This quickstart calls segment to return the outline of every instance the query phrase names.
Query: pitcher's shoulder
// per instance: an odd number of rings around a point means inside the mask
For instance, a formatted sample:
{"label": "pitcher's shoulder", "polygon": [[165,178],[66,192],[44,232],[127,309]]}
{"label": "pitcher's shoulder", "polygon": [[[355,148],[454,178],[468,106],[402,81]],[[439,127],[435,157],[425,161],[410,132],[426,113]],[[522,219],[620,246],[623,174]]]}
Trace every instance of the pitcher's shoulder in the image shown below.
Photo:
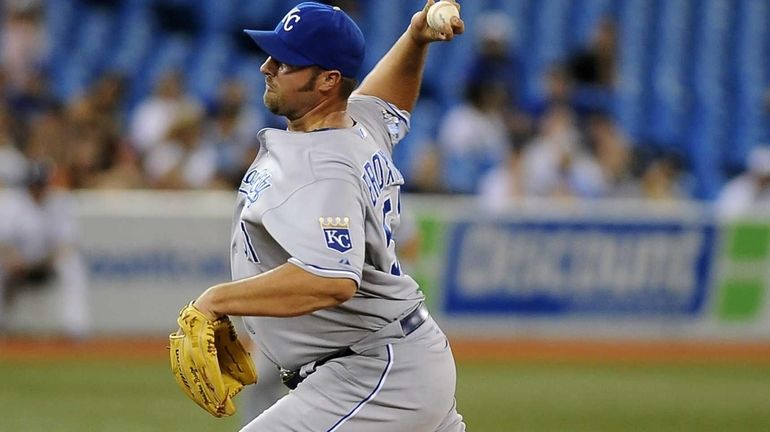
{"label": "pitcher's shoulder", "polygon": [[400,109],[394,105],[378,97],[359,94],[357,94],[350,97],[348,101],[348,110],[353,117],[366,118],[370,120],[383,121],[387,122],[392,116],[405,123],[408,128],[409,126],[411,115],[408,111]]}
{"label": "pitcher's shoulder", "polygon": [[379,149],[366,128],[361,125],[357,125],[352,128],[336,131],[333,135],[334,139],[329,139],[322,145],[314,146],[310,153],[310,167],[316,179],[331,178],[341,178],[356,182],[362,165],[369,156]]}
{"label": "pitcher's shoulder", "polygon": [[394,105],[374,96],[357,95],[350,98],[348,104],[348,112],[353,119],[365,126],[379,146],[390,151],[406,136],[410,129],[410,113],[405,110],[401,110]]}

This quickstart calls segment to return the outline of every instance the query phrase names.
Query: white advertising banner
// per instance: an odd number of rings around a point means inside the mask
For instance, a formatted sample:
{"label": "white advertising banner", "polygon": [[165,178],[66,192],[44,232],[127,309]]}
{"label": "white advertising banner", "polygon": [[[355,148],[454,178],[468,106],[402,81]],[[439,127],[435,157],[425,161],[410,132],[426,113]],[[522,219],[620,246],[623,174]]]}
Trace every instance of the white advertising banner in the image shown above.
{"label": "white advertising banner", "polygon": [[234,197],[231,193],[174,193],[108,192],[104,193],[84,193],[79,196],[81,216],[82,248],[89,268],[90,280],[92,322],[96,332],[140,333],[169,332],[176,329],[176,317],[182,306],[196,297],[209,286],[229,279],[229,234]]}
{"label": "white advertising banner", "polygon": [[[636,202],[595,202],[583,203],[525,202],[503,213],[489,214],[478,211],[472,198],[405,196],[405,211],[419,240],[418,253],[403,257],[406,271],[422,285],[432,312],[448,331],[472,336],[561,337],[607,337],[667,339],[713,338],[762,340],[770,332],[770,218],[759,216],[727,221],[715,219],[708,208],[690,203],[662,206]],[[82,252],[88,271],[88,307],[93,334],[163,335],[175,329],[178,310],[211,285],[230,279],[228,242],[235,195],[229,192],[107,192],[78,192]],[[48,326],[57,303],[38,294],[20,301],[15,316],[31,327]]]}

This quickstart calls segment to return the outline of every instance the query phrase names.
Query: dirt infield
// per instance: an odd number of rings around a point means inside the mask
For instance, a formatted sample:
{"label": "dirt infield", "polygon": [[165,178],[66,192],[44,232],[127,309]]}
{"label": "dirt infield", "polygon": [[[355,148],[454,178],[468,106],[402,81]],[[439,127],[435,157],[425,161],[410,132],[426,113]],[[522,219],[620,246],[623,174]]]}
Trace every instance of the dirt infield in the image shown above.
{"label": "dirt infield", "polygon": [[531,340],[481,341],[459,340],[452,343],[458,360],[478,360],[493,361],[497,360],[552,361],[621,362],[753,362],[770,364],[770,342],[761,343],[709,342],[678,342],[603,341],[585,340],[553,341]]}
{"label": "dirt infield", "polygon": [[[770,364],[770,342],[759,343],[717,342],[645,342],[580,340],[558,341],[526,340],[479,340],[457,339],[452,341],[453,350],[458,361],[556,361],[649,363],[654,362],[746,362]],[[74,341],[54,338],[40,339],[17,338],[0,338],[0,360],[32,360],[37,361],[71,359],[94,359],[156,360],[167,356],[167,342],[161,339],[113,338],[98,338],[81,341]]]}

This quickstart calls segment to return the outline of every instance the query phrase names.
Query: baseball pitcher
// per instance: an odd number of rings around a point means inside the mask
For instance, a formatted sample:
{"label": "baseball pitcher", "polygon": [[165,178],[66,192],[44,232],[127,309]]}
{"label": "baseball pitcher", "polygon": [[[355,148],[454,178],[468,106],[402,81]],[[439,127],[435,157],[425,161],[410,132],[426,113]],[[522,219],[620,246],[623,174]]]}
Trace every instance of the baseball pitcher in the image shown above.
{"label": "baseball pitcher", "polygon": [[261,67],[266,83],[264,103],[273,113],[288,118],[287,130],[264,129],[259,132],[260,151],[239,186],[231,239],[231,261],[233,281],[213,286],[182,311],[179,331],[172,336],[172,362],[178,382],[189,396],[214,415],[232,415],[232,398],[242,386],[256,381],[253,366],[227,335],[227,315],[241,316],[253,341],[276,367],[291,392],[244,427],[242,431],[458,432],[466,429],[455,407],[455,363],[446,337],[428,313],[417,283],[403,272],[395,251],[394,232],[400,223],[402,175],[392,161],[392,149],[410,130],[410,114],[418,95],[429,43],[450,40],[465,30],[462,20],[455,15],[435,29],[426,23],[432,0],[413,16],[406,31],[357,88],[355,79],[364,58],[364,38],[356,23],[339,8],[312,2],[298,3],[271,31],[245,31],[269,56]]}

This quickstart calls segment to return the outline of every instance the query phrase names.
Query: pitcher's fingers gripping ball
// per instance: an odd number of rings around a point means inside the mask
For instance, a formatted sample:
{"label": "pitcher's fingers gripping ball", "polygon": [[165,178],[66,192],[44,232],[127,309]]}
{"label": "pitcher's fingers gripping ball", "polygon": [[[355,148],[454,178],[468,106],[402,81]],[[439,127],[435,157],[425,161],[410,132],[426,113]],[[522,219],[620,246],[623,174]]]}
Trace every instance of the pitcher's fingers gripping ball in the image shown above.
{"label": "pitcher's fingers gripping ball", "polygon": [[233,325],[227,316],[211,321],[191,303],[182,309],[178,318],[179,330],[169,336],[170,342],[170,356],[172,372],[182,391],[199,406],[216,417],[230,416],[235,413],[236,409],[232,399],[246,385],[257,383],[257,376],[253,362],[249,354],[238,340]]}
{"label": "pitcher's fingers gripping ball", "polygon": [[460,17],[458,6],[457,4],[450,1],[438,1],[429,7],[427,14],[427,21],[429,26],[433,29],[440,32],[444,30],[447,26],[451,26],[452,22],[451,21],[452,17]]}
{"label": "pitcher's fingers gripping ball", "polygon": [[418,12],[412,17],[411,27],[418,31],[417,38],[423,42],[442,41],[447,41],[452,40],[455,36],[463,33],[465,26],[463,21],[460,17],[460,4],[453,0],[428,0],[425,5],[422,11]]}

